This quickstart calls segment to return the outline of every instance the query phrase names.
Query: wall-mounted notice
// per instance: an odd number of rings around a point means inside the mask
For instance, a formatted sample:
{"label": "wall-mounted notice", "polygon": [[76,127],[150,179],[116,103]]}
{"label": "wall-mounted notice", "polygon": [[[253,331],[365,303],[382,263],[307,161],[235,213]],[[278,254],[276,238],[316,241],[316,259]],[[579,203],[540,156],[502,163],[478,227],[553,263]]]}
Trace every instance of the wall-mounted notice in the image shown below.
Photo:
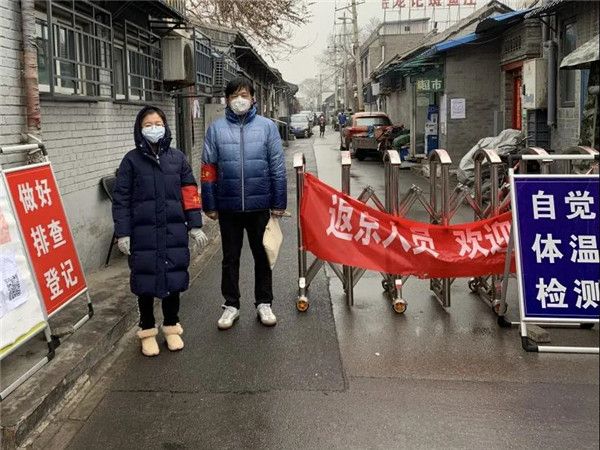
{"label": "wall-mounted notice", "polygon": [[454,98],[450,100],[450,119],[466,119],[466,100],[463,98]]}

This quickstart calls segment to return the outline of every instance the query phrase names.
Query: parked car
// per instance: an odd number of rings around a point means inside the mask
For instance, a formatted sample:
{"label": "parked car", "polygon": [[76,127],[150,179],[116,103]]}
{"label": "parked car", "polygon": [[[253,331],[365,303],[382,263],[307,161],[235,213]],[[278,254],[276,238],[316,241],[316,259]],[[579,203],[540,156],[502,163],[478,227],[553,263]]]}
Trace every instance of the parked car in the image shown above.
{"label": "parked car", "polygon": [[312,128],[312,121],[309,120],[306,114],[302,113],[298,113],[291,116],[290,121],[290,132],[296,137],[303,137],[307,138],[313,135]]}
{"label": "parked car", "polygon": [[349,150],[352,156],[357,158],[360,161],[364,160],[368,155],[378,155],[378,143],[375,136],[377,129],[384,127],[388,127],[392,125],[391,121],[385,112],[360,112],[352,115],[347,125],[343,130],[341,137],[340,148],[344,150]]}

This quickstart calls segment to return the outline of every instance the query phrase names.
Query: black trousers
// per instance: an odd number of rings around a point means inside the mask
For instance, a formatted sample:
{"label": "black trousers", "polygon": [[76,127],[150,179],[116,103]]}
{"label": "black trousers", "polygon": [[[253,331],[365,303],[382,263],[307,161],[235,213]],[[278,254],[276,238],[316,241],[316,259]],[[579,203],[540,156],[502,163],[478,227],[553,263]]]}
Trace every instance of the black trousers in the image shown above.
{"label": "black trousers", "polygon": [[[163,325],[166,326],[173,326],[180,322],[178,315],[180,304],[180,295],[178,292],[171,294],[167,297],[161,300],[161,304],[164,318]],[[140,296],[138,299],[138,304],[140,316],[140,320],[139,325],[142,330],[155,328],[155,320],[153,307],[154,305],[154,297],[150,296]]]}
{"label": "black trousers", "polygon": [[265,230],[270,217],[270,211],[259,211],[237,213],[219,212],[219,223],[221,234],[223,255],[221,292],[224,298],[226,306],[240,307],[239,273],[241,252],[243,245],[244,230],[246,230],[250,246],[254,259],[255,291],[255,305],[262,303],[271,304],[273,299],[272,286],[272,273],[268,259],[262,243]]}

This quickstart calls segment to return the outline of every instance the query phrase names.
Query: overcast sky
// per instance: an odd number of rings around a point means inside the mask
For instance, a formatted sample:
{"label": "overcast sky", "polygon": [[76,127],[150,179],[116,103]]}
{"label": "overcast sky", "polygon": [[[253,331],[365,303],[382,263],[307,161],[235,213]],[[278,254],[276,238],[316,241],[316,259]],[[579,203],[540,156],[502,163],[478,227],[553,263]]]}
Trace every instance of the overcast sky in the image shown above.
{"label": "overcast sky", "polygon": [[[270,63],[282,72],[285,80],[297,84],[305,79],[317,76],[318,72],[318,66],[315,58],[322,53],[326,46],[327,36],[333,32],[334,17],[341,17],[343,11],[335,12],[336,6],[339,8],[350,4],[350,0],[316,0],[312,7],[313,17],[311,23],[295,30],[292,42],[295,46],[302,47],[308,44],[309,46],[293,55],[287,61],[281,60]],[[367,0],[357,7],[359,25],[367,24],[373,16],[383,20],[384,16],[382,5],[382,0]],[[432,12],[431,8],[425,9],[412,9],[411,18],[423,17],[425,15],[430,17]],[[386,10],[386,20],[399,20],[399,8]],[[463,18],[475,9],[462,7],[460,13]],[[441,17],[443,10],[437,10],[436,15],[436,20],[446,20]],[[478,7],[485,5],[490,0],[476,0]],[[402,19],[408,19],[408,9],[404,9],[402,13]],[[520,0],[505,0],[505,3],[510,4]],[[351,17],[351,12],[348,8],[346,16]],[[458,10],[454,8],[452,14],[457,14]],[[394,4],[394,0],[389,0],[390,6]],[[405,0],[408,5],[412,0]],[[425,5],[429,0],[422,0]],[[448,0],[442,0],[443,5]]]}

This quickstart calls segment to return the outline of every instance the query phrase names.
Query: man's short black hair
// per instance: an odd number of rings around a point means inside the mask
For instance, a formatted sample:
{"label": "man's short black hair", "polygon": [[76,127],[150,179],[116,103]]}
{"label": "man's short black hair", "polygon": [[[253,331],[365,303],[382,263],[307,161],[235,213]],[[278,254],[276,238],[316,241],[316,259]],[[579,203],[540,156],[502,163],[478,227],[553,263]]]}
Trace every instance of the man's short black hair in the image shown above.
{"label": "man's short black hair", "polygon": [[246,78],[242,77],[238,77],[228,82],[225,91],[225,96],[228,98],[240,90],[245,88],[253,97],[255,92],[252,82]]}

